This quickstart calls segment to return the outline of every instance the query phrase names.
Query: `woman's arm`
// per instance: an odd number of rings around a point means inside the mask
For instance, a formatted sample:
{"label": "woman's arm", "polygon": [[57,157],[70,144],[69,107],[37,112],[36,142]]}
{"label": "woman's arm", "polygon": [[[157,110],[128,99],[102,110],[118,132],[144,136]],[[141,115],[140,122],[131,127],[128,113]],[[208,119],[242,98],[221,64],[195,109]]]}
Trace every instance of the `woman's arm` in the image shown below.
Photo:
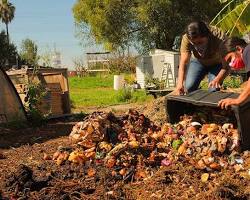
{"label": "woman's arm", "polygon": [[191,54],[190,52],[181,52],[181,55],[179,64],[178,75],[178,79],[176,88],[174,92],[175,95],[179,95],[184,93],[184,84],[186,73],[186,67],[190,60]]}
{"label": "woman's arm", "polygon": [[227,62],[223,59],[222,60],[222,68],[218,74],[215,78],[214,80],[209,83],[209,87],[219,88],[221,84],[226,77],[227,76],[229,75],[231,69],[230,68],[230,67]]}

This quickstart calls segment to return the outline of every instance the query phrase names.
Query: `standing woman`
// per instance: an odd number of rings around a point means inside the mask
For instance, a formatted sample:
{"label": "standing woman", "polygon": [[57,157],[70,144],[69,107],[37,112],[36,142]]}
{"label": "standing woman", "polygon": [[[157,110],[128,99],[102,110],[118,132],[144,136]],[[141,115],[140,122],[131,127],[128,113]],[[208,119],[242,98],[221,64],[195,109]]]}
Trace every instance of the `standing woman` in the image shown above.
{"label": "standing woman", "polygon": [[183,35],[180,51],[181,52],[181,56],[179,64],[178,80],[176,90],[175,88],[174,94],[179,95],[196,90],[199,88],[200,83],[205,76],[208,75],[209,85],[209,90],[214,91],[219,88],[224,79],[228,74],[230,68],[222,57],[220,53],[220,48],[221,44],[226,37],[224,33],[219,29],[215,27],[208,27],[204,22],[200,21],[194,21],[187,26],[185,35]]}
{"label": "standing woman", "polygon": [[227,39],[224,43],[221,50],[225,57],[224,57],[227,62],[229,62],[232,68],[236,68],[243,65],[244,63],[247,74],[248,79],[246,88],[243,91],[239,96],[239,97],[234,99],[232,98],[222,99],[224,100],[219,101],[218,105],[222,108],[226,108],[231,105],[237,105],[245,101],[250,95],[250,78],[249,80],[250,74],[250,44],[248,44],[242,39],[236,37],[232,37],[232,38]]}

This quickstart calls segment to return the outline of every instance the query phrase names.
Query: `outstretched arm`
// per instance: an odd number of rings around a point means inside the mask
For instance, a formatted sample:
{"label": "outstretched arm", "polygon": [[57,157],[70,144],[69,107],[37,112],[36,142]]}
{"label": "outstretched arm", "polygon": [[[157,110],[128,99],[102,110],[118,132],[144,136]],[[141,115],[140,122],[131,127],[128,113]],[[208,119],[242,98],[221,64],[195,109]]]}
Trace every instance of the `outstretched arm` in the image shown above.
{"label": "outstretched arm", "polygon": [[184,93],[184,84],[186,73],[186,67],[190,60],[191,54],[188,52],[181,52],[181,56],[179,64],[178,76],[178,80],[176,88],[174,92],[175,95],[180,95]]}
{"label": "outstretched arm", "polygon": [[222,100],[218,102],[218,106],[222,108],[226,108],[227,110],[228,106],[233,105],[238,105],[246,100],[250,95],[250,79],[249,77],[246,88],[243,91],[239,96],[238,98],[234,99],[231,98],[223,99]]}

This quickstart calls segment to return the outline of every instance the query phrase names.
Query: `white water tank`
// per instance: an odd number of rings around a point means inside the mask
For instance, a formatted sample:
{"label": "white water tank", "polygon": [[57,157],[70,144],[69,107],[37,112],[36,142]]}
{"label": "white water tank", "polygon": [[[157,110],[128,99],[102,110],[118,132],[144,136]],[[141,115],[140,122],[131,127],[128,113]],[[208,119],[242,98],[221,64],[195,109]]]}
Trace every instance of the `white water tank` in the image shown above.
{"label": "white water tank", "polygon": [[124,75],[114,75],[114,90],[118,90],[124,88],[124,83],[125,83],[124,79]]}

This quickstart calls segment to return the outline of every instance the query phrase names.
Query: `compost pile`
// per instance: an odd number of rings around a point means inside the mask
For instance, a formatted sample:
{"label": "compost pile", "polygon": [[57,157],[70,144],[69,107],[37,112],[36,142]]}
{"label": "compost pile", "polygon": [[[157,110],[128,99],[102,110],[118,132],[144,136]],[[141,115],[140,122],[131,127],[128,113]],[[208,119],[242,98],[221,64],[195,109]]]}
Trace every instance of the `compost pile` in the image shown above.
{"label": "compost pile", "polygon": [[155,124],[143,115],[134,110],[130,110],[125,116],[117,117],[110,113],[94,113],[85,120],[76,124],[70,134],[70,139],[75,145],[67,149],[59,147],[58,151],[54,154],[52,159],[59,165],[63,164],[66,160],[73,163],[84,164],[88,162],[94,163],[98,165],[101,164],[112,170],[112,176],[118,176],[124,180],[130,179],[138,180],[146,178],[152,174],[152,168],[159,166],[168,166],[180,161],[186,161],[198,169],[206,169],[207,171],[216,170],[223,168],[233,168],[237,171],[243,170],[243,158],[238,154],[239,144],[239,133],[232,123],[228,123],[220,125],[214,123],[208,124],[201,124],[205,119],[198,115],[188,116],[182,116],[180,122],[174,125],[166,123],[161,127],[156,126]]}
{"label": "compost pile", "polygon": [[166,112],[164,108],[165,108],[165,97],[160,97],[149,102],[145,105],[143,105],[137,108],[139,112],[144,114],[144,115],[149,117],[151,121],[152,121],[158,125],[159,126],[163,125],[167,120]]}
{"label": "compost pile", "polygon": [[[203,113],[198,112],[192,115],[185,115],[181,117],[179,122],[175,124],[166,123],[161,126],[157,125],[149,119],[135,110],[130,110],[124,115],[116,117],[113,113],[95,112],[88,116],[82,121],[76,123],[69,136],[69,144],[58,146],[56,153],[44,152],[43,162],[38,169],[44,171],[43,179],[38,179],[32,175],[30,170],[23,167],[18,170],[19,174],[11,174],[12,178],[6,181],[6,186],[11,193],[15,192],[15,196],[24,196],[27,190],[32,192],[27,194],[32,199],[55,199],[59,196],[63,199],[94,199],[98,198],[115,199],[154,199],[158,198],[169,199],[180,199],[184,195],[189,198],[197,194],[197,198],[214,198],[216,194],[218,199],[231,197],[246,198],[250,193],[249,183],[250,171],[250,156],[248,151],[239,154],[239,134],[235,126],[231,123],[219,124],[212,123],[208,120],[216,117],[222,121],[228,122],[228,113],[211,113],[208,119]],[[225,177],[233,177],[234,183],[228,182]],[[215,181],[214,186],[210,183],[206,185],[210,180]],[[28,177],[26,181],[17,177]],[[22,175],[25,168],[28,175]],[[185,189],[185,194],[181,192]]]}

